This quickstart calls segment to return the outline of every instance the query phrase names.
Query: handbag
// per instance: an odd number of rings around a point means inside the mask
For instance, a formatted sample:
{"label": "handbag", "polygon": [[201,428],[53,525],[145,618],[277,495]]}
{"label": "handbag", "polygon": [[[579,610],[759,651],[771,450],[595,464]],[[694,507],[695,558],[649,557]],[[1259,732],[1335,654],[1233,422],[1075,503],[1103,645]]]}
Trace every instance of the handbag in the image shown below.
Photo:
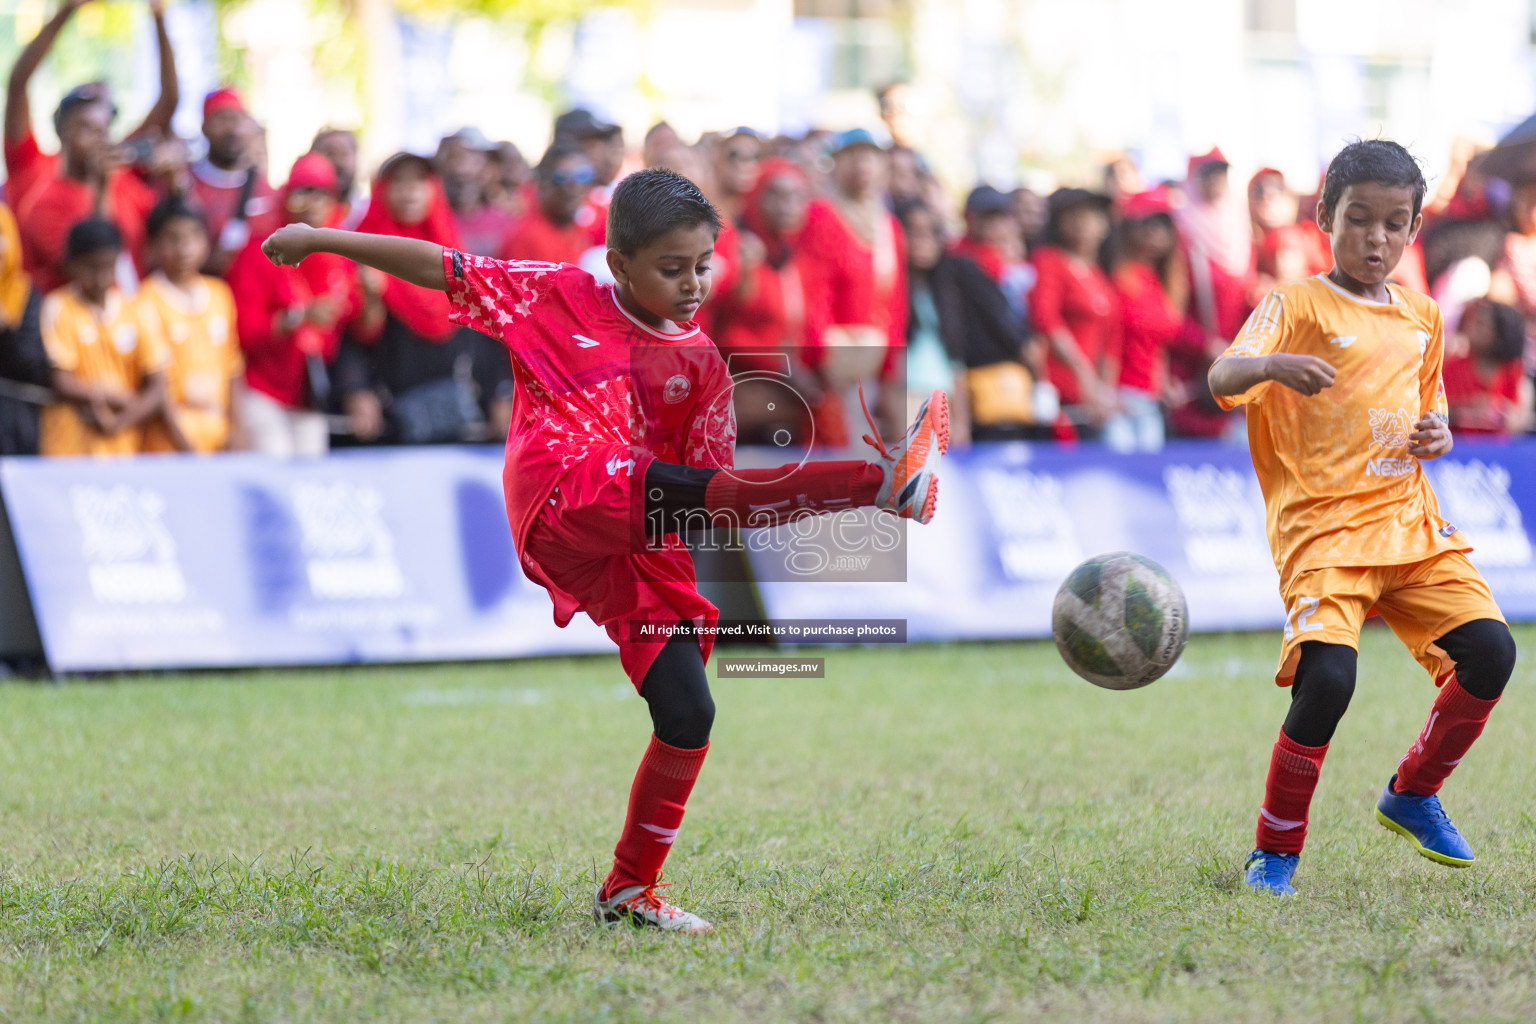
{"label": "handbag", "polygon": [[967,369],[965,378],[970,406],[970,416],[974,425],[983,426],[1027,424],[1035,422],[1033,403],[1034,382],[1029,370],[1021,362],[1003,361],[985,366]]}

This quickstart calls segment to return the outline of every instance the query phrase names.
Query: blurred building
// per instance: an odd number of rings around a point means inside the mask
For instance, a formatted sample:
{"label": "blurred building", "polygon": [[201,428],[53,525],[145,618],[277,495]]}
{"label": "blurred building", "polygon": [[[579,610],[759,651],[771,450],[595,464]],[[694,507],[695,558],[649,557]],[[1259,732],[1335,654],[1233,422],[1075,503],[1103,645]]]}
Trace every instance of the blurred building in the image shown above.
{"label": "blurred building", "polygon": [[[253,111],[267,124],[272,166],[285,167],[323,124],[362,127],[366,161],[403,147],[429,151],[440,135],[471,123],[536,155],[546,142],[553,111],[580,103],[625,126],[632,138],[665,117],[685,135],[744,124],[769,132],[878,123],[873,88],[901,78],[911,82],[909,106],[920,147],[956,190],[980,178],[1005,186],[1033,168],[1083,182],[1106,155],[1125,150],[1138,158],[1148,179],[1182,176],[1187,154],[1218,143],[1239,168],[1273,165],[1305,184],[1347,137],[1386,134],[1408,144],[1436,170],[1457,134],[1491,139],[1536,108],[1536,6],[1525,0],[1164,0],[652,0],[603,6],[506,1],[503,5],[417,0],[397,10],[392,0],[232,0],[177,0],[170,8],[187,92],[179,126],[195,136],[200,95],[223,75],[245,84]],[[34,106],[41,120],[66,85],[92,76],[112,79],[126,116],[149,106],[154,43],[140,3],[114,0],[84,7],[36,85]],[[13,54],[50,11],[40,0],[5,0],[0,5],[0,58]],[[579,9],[580,16],[548,18],[550,10]]]}

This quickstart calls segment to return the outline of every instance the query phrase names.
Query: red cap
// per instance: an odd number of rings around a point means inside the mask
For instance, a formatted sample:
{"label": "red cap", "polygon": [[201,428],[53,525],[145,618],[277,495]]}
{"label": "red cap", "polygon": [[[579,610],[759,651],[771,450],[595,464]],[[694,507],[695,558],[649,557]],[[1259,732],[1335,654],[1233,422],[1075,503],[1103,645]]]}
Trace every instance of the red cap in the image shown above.
{"label": "red cap", "polygon": [[285,190],[289,193],[303,189],[317,189],[329,192],[336,190],[337,178],[334,167],[328,159],[316,153],[306,153],[298,158],[291,171]]}
{"label": "red cap", "polygon": [[1274,175],[1280,177],[1283,188],[1285,184],[1283,172],[1276,168],[1272,167],[1263,167],[1256,171],[1249,180],[1248,187],[1250,191],[1260,178],[1270,175]]}
{"label": "red cap", "polygon": [[225,110],[234,110],[241,113],[245,113],[245,107],[239,93],[232,87],[225,86],[210,93],[205,97],[203,109],[203,117],[205,121],[215,113]]}
{"label": "red cap", "polygon": [[1123,201],[1122,213],[1125,218],[1131,220],[1140,220],[1161,214],[1171,214],[1173,209],[1166,186],[1160,185],[1153,189],[1128,196]]}
{"label": "red cap", "polygon": [[1193,155],[1189,158],[1187,176],[1192,178],[1205,167],[1213,165],[1229,165],[1230,163],[1218,147],[1214,147],[1209,151],[1203,154]]}

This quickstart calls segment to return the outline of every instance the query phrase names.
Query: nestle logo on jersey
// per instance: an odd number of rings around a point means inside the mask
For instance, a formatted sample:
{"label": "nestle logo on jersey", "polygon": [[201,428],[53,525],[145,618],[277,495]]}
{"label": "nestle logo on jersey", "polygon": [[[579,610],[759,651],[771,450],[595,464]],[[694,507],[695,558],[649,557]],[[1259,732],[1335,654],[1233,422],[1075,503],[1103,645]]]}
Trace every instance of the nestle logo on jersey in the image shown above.
{"label": "nestle logo on jersey", "polygon": [[1402,459],[1375,457],[1368,460],[1366,474],[1385,477],[1409,475],[1416,471],[1416,461],[1410,458]]}

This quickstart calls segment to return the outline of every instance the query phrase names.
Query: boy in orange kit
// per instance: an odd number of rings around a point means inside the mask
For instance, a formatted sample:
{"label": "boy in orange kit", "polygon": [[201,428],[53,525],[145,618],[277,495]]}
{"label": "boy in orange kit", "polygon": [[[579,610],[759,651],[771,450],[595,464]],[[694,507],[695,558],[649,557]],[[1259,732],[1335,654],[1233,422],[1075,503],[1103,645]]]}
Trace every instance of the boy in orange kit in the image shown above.
{"label": "boy in orange kit", "polygon": [[485,259],[418,239],[291,226],[278,230],[261,247],[273,264],[293,265],[316,253],[332,253],[448,295],[453,321],[501,339],[512,353],[517,412],[508,436],[504,477],[507,510],[521,564],[530,578],[550,592],[559,626],[583,610],[618,644],[621,664],[651,713],[654,733],[635,777],[612,869],[594,894],[593,917],[688,933],[710,932],[711,923],[661,898],[661,868],[681,828],[685,807],[708,750],[715,709],[704,669],[719,611],[697,592],[692,561],[678,534],[698,524],[769,526],[862,505],[926,523],[935,511],[938,458],[949,442],[944,392],[934,392],[904,436],[889,446],[871,438],[880,458],[747,470],[733,468],[735,425],[727,367],[692,318],[709,292],[720,217],[695,184],[669,170],[651,169],[631,174],[616,186],[607,217],[607,263],[616,283],[607,286],[572,264]]}
{"label": "boy in orange kit", "polygon": [[164,353],[154,332],[145,331],[138,301],[124,295],[115,284],[117,261],[123,249],[122,237],[113,222],[90,218],[74,225],[67,235],[65,269],[73,282],[47,295],[41,308],[41,331],[52,369],[52,384],[60,400],[44,409],[40,418],[40,453],[44,455],[128,455],[140,451],[143,425],[159,416],[164,405]]}
{"label": "boy in orange kit", "polygon": [[1277,684],[1292,686],[1292,703],[1273,752],[1246,882],[1254,890],[1287,896],[1306,835],[1308,809],[1331,737],[1354,691],[1359,630],[1373,606],[1441,688],[1427,722],[1385,786],[1375,817],[1431,860],[1454,867],[1470,865],[1475,854],[1441,807],[1436,793],[1482,730],[1514,667],[1515,644],[1488,587],[1464,553],[1472,548],[1457,528],[1444,520],[1420,461],[1445,455],[1452,446],[1442,382],[1443,322],[1435,302],[1387,280],[1418,228],[1425,183],[1414,157],[1394,142],[1375,140],[1350,144],[1328,168],[1317,223],[1331,238],[1333,270],[1271,292],[1257,307],[1240,336],[1209,371],[1210,387],[1225,409],[1246,403],[1252,459],[1266,500],[1269,532],[1287,615]]}
{"label": "boy in orange kit", "polygon": [[144,280],[138,300],[146,329],[155,333],[166,356],[166,405],[163,417],[145,428],[144,451],[216,452],[230,447],[231,436],[238,434],[238,401],[244,367],[235,327],[235,309],[231,290],[222,280],[200,273],[209,251],[209,234],[199,211],[178,197],[161,200],[148,217],[146,232],[157,269]]}

